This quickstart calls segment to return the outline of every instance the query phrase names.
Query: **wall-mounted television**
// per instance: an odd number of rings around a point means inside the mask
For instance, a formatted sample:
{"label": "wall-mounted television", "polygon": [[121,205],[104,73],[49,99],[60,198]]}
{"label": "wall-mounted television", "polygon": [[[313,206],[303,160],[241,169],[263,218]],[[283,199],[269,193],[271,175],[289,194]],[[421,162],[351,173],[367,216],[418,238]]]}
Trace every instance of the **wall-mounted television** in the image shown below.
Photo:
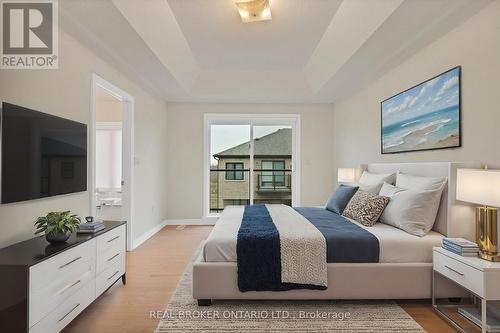
{"label": "wall-mounted television", "polygon": [[86,191],[87,187],[87,124],[80,123],[4,102],[1,111],[1,203],[10,203],[77,192]]}

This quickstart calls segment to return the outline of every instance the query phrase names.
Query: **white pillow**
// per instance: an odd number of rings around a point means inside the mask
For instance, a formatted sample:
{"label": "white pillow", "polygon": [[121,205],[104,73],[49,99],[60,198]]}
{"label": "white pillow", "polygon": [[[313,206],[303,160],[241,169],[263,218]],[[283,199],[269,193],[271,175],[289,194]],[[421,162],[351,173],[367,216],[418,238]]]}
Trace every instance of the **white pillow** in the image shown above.
{"label": "white pillow", "polygon": [[429,177],[415,176],[402,173],[398,172],[395,186],[406,189],[419,190],[437,190],[444,187],[443,186],[447,181],[447,177]]}
{"label": "white pillow", "polygon": [[371,173],[365,170],[359,180],[359,183],[363,185],[380,185],[384,183],[393,184],[396,178],[396,174],[395,173],[391,174],[379,174]]}
{"label": "white pillow", "polygon": [[379,195],[388,197],[391,199],[380,217],[380,222],[394,226],[416,236],[423,236],[431,230],[434,224],[439,207],[442,191],[444,187],[434,190],[425,190],[405,189],[385,183],[380,191]]}

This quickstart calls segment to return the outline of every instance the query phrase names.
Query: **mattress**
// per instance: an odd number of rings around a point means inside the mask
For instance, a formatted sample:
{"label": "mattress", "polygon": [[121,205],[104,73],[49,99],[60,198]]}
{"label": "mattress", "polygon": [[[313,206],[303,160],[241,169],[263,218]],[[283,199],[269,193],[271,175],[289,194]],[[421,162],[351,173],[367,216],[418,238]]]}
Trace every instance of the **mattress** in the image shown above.
{"label": "mattress", "polygon": [[[409,234],[402,230],[382,223],[378,223],[371,227],[366,227],[352,220],[350,220],[371,233],[378,239],[380,248],[379,259],[380,263],[432,263],[432,248],[435,246],[440,246],[444,236],[434,231],[429,232],[426,236],[420,237]],[[237,236],[243,215],[244,210],[244,206],[228,206],[224,211],[211,232],[204,245],[203,255],[206,262],[237,262],[236,245],[237,247]]]}

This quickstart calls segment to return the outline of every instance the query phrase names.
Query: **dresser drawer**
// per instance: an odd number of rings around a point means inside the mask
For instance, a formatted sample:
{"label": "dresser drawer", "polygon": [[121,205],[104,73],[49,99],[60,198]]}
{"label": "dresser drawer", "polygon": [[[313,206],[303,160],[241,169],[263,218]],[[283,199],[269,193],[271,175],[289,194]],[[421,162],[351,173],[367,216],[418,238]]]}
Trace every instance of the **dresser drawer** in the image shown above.
{"label": "dresser drawer", "polygon": [[113,265],[119,262],[125,264],[126,257],[125,246],[126,245],[117,243],[118,246],[114,247],[110,249],[106,252],[97,256],[96,274],[98,275]]}
{"label": "dresser drawer", "polygon": [[125,225],[116,228],[96,238],[97,244],[97,255],[99,256],[107,252],[112,249],[123,248],[125,251],[126,233]]}
{"label": "dresser drawer", "polygon": [[483,272],[477,269],[438,252],[433,251],[434,270],[473,292],[480,297],[484,297],[484,289]]}
{"label": "dresser drawer", "polygon": [[106,290],[125,273],[125,265],[124,261],[118,261],[109,267],[99,275],[96,278],[96,297],[100,296]]}
{"label": "dresser drawer", "polygon": [[79,314],[84,309],[95,299],[95,280],[92,280],[82,287],[78,292],[74,294],[52,311],[38,323],[30,328],[29,333],[46,333],[59,332]]}
{"label": "dresser drawer", "polygon": [[30,293],[42,289],[44,289],[53,282],[57,280],[61,280],[65,281],[72,278],[74,274],[73,268],[80,263],[90,261],[95,261],[96,244],[94,238],[80,245],[70,249],[58,255],[40,263],[30,268]]}
{"label": "dresser drawer", "polygon": [[29,300],[29,323],[31,327],[44,317],[77,292],[90,281],[94,282],[95,278],[95,263],[93,259],[92,260],[80,261],[76,262],[66,274],[51,281],[43,288],[36,289],[31,292]]}

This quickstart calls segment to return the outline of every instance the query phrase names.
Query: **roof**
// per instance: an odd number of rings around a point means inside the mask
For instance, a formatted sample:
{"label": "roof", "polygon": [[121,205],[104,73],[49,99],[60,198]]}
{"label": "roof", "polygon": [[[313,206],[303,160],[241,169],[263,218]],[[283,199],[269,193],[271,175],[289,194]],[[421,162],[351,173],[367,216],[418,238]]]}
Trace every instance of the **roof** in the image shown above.
{"label": "roof", "polygon": [[[255,140],[254,149],[254,156],[292,156],[292,128],[283,128]],[[250,141],[248,141],[213,155],[217,158],[222,157],[240,157],[249,156],[249,147]]]}

